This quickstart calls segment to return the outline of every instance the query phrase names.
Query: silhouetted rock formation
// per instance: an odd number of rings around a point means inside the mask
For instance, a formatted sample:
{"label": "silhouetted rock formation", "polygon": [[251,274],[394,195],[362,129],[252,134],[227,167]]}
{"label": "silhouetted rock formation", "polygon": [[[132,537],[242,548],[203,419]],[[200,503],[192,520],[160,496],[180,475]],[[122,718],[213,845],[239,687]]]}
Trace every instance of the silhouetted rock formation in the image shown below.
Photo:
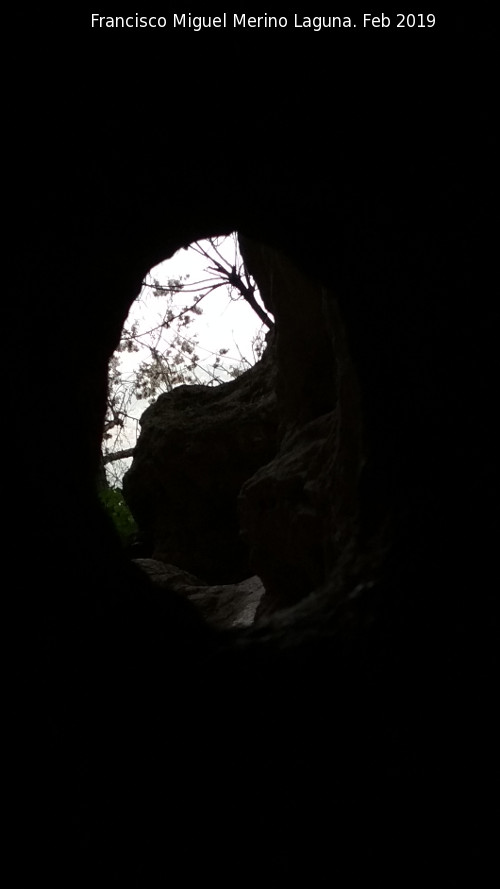
{"label": "silhouetted rock formation", "polygon": [[160,398],[141,417],[142,430],[131,467],[124,480],[124,493],[143,534],[155,543],[153,557],[198,573],[212,583],[224,583],[247,576],[251,568],[264,580],[266,592],[260,611],[261,615],[294,604],[322,585],[335,569],[338,597],[367,577],[372,580],[376,562],[381,560],[380,539],[367,555],[356,542],[358,515],[357,487],[362,465],[362,441],[359,393],[335,299],[325,286],[300,272],[282,253],[242,237],[242,250],[267,308],[276,317],[276,331],[262,361],[236,381],[219,387],[183,386]]}
{"label": "silhouetted rock formation", "polygon": [[[362,434],[358,387],[333,293],[317,280],[303,274],[283,254],[242,238],[242,249],[248,266],[258,283],[266,306],[274,314],[276,322],[276,380],[280,446],[277,455],[244,484],[240,497],[240,513],[243,532],[251,553],[251,566],[262,578],[266,588],[261,614],[293,604],[320,586],[335,569],[337,591],[341,597],[346,582],[355,587],[354,576],[363,572],[361,548],[356,543],[358,517],[357,486],[362,466]],[[371,557],[369,571],[372,578],[375,565]]]}
{"label": "silhouetted rock formation", "polygon": [[277,420],[272,347],[268,347],[262,360],[239,378],[216,387],[202,386],[181,386],[161,396],[141,417],[141,430],[132,465],[124,479],[124,494],[141,531],[153,542],[153,557],[194,573],[211,583],[229,583],[242,580],[250,575],[247,550],[240,538],[237,513],[237,498],[243,482],[275,455],[277,446]]}

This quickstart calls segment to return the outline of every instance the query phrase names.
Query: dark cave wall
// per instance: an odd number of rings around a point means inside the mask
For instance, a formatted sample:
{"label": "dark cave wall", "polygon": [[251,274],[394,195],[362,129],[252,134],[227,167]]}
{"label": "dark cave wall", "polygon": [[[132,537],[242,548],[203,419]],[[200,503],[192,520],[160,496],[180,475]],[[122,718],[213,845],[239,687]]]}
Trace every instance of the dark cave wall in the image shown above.
{"label": "dark cave wall", "polygon": [[[492,709],[497,641],[494,524],[496,463],[491,418],[495,400],[496,312],[491,300],[492,229],[487,211],[491,111],[480,68],[463,71],[464,47],[452,59],[453,86],[422,88],[421,50],[413,58],[419,88],[398,95],[393,67],[383,83],[380,57],[371,72],[369,92],[335,94],[335,133],[331,136],[332,111],[315,89],[315,73],[323,84],[345,83],[344,71],[325,56],[323,71],[305,74],[295,58],[286,82],[271,89],[237,83],[253,130],[250,158],[228,153],[224,126],[203,143],[173,138],[170,120],[145,140],[144,123],[158,115],[157,97],[135,85],[126,52],[113,70],[113,92],[88,91],[88,63],[82,65],[82,85],[73,84],[73,104],[61,115],[61,68],[28,85],[12,130],[21,149],[16,160],[26,197],[9,219],[15,242],[8,261],[30,285],[21,301],[17,279],[10,278],[9,330],[23,330],[22,348],[10,337],[4,359],[15,373],[10,419],[16,434],[14,471],[8,473],[9,559],[34,571],[34,581],[15,578],[14,672],[16,751],[16,864],[30,879],[45,869],[61,885],[95,880],[95,873],[137,885],[186,874],[197,882],[210,876],[221,885],[292,880],[319,886],[326,875],[340,885],[363,885],[376,874],[388,885],[425,881],[432,872],[441,886],[464,878],[477,885],[496,863],[490,826],[497,755]],[[363,464],[359,486],[360,548],[386,527],[391,548],[375,582],[337,602],[335,577],[292,611],[255,631],[226,636],[210,631],[173,594],[160,597],[124,559],[93,497],[105,403],[105,367],[146,269],[198,237],[235,230],[283,252],[335,296],[323,307],[331,330],[338,310],[358,383],[362,420]],[[213,132],[213,107],[200,111],[200,131]],[[184,96],[180,90],[169,119],[182,114]],[[250,853],[242,867],[242,837],[249,838]],[[20,388],[31,393],[29,407],[17,397]],[[473,137],[472,149],[464,140],[464,124]]]}
{"label": "dark cave wall", "polygon": [[[334,295],[319,281],[303,274],[281,253],[243,237],[240,241],[245,262],[258,283],[263,300],[276,321],[276,393],[279,428],[279,450],[275,457],[245,482],[238,499],[242,535],[250,549],[251,566],[264,581],[266,593],[259,610],[260,614],[293,604],[322,585],[335,569],[338,595],[342,596],[346,583],[355,586],[363,573],[364,555],[357,544],[359,517],[357,484],[363,461],[363,435],[358,385]],[[370,570],[373,575],[376,558],[372,552]]]}

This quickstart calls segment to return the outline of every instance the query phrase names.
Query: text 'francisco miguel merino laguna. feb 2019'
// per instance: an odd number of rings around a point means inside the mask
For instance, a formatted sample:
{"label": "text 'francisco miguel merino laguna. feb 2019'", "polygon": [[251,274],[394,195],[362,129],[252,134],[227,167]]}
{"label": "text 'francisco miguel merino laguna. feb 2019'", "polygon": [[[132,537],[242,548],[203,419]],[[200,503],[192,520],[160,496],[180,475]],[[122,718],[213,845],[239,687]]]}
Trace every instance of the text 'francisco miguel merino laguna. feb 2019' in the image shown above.
{"label": "text 'francisco miguel merino laguna. feb 2019'", "polygon": [[357,19],[350,16],[306,16],[297,14],[276,16],[272,15],[251,16],[244,13],[222,13],[218,15],[193,15],[189,13],[172,13],[166,16],[131,15],[127,16],[108,16],[97,13],[91,14],[91,28],[143,28],[188,29],[197,32],[209,29],[309,29],[317,32],[324,29],[341,28],[433,28],[436,24],[436,16],[431,13],[399,13],[388,15],[381,12],[376,14],[362,13]]}

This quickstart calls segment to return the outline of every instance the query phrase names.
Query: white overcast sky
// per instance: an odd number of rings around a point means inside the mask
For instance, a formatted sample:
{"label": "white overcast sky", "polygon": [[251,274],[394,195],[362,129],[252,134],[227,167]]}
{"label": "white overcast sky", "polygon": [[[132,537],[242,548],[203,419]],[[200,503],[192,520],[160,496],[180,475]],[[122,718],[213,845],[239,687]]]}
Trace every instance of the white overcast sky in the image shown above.
{"label": "white overcast sky", "polygon": [[[198,340],[197,352],[200,356],[200,362],[211,359],[212,353],[222,348],[230,349],[225,359],[240,360],[242,354],[252,363],[252,339],[261,328],[261,322],[251,307],[242,299],[237,301],[231,300],[226,288],[219,288],[206,296],[200,304],[203,314],[195,318],[187,330],[187,336],[191,337],[196,333]],[[181,249],[171,258],[151,269],[150,276],[165,285],[169,279],[190,275],[184,284],[188,290],[195,289],[191,286],[208,276],[205,270],[209,262],[191,249],[187,250]],[[141,303],[134,303],[129,314],[128,324],[134,319],[139,320],[139,330],[154,326],[160,322],[160,315],[166,304],[159,298],[147,294],[147,289]],[[181,293],[176,296],[175,303],[179,310],[195,301],[195,293]],[[230,236],[221,248],[221,253],[233,264],[234,250]],[[122,366],[128,369],[133,367],[140,359],[133,355],[122,354]],[[201,243],[209,249],[207,241]]]}

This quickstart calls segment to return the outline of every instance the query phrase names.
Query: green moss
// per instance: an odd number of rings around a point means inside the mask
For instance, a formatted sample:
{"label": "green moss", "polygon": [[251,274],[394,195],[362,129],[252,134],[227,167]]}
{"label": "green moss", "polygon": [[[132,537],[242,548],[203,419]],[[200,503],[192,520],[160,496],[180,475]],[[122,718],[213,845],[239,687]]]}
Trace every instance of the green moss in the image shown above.
{"label": "green moss", "polygon": [[124,499],[121,489],[117,488],[107,488],[99,491],[99,496],[100,500],[115,526],[123,545],[126,546],[137,531],[137,526],[133,517]]}

